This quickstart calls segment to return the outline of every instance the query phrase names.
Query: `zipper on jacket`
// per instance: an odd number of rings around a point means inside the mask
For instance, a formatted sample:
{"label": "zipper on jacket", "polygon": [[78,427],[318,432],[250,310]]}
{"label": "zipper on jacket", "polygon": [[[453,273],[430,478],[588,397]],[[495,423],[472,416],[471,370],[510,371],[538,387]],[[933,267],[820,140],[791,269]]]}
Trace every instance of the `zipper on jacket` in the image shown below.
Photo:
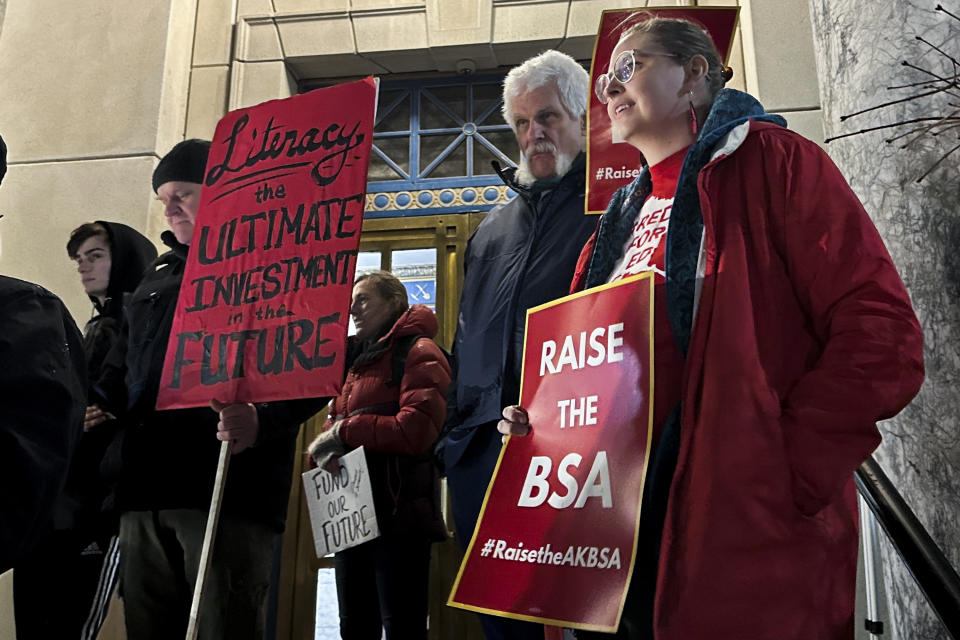
{"label": "zipper on jacket", "polygon": [[[528,199],[518,192],[518,197],[522,198],[524,203],[532,216],[534,233],[532,233],[525,247],[521,272],[521,277],[526,274],[533,248],[543,230],[538,228],[538,224],[544,217]],[[504,332],[504,336],[512,336],[514,332],[514,322],[520,289],[522,284],[519,277],[512,293],[511,301],[507,310],[507,321],[509,325]],[[502,384],[505,377],[508,352],[511,350],[509,340],[504,340],[501,356],[501,395],[503,390]],[[576,194],[577,189],[568,189],[569,193],[563,199],[558,210],[572,197]],[[565,185],[561,182],[550,194],[551,201]],[[539,202],[543,202],[542,196]]]}

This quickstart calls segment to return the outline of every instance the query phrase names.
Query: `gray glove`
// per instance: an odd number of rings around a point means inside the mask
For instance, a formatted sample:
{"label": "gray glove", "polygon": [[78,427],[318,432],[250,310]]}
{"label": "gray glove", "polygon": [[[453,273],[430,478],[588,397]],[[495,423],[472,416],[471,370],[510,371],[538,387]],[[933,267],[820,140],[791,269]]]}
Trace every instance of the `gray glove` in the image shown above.
{"label": "gray glove", "polygon": [[328,467],[334,460],[347,453],[346,447],[339,437],[339,432],[341,423],[338,419],[331,428],[320,433],[314,441],[308,446],[308,452],[318,467],[330,470]]}

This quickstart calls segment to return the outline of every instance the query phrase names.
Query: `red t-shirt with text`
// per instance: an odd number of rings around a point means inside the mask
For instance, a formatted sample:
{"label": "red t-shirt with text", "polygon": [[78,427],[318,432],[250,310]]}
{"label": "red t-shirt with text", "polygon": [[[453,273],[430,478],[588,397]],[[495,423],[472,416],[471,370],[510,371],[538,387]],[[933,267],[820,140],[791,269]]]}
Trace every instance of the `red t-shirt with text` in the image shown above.
{"label": "red t-shirt with text", "polygon": [[633,232],[624,245],[621,258],[614,267],[607,282],[612,282],[648,271],[654,271],[654,414],[652,447],[656,445],[670,411],[679,402],[683,360],[669,323],[666,305],[665,260],[667,231],[677,182],[688,147],[649,167],[653,188],[634,221]]}

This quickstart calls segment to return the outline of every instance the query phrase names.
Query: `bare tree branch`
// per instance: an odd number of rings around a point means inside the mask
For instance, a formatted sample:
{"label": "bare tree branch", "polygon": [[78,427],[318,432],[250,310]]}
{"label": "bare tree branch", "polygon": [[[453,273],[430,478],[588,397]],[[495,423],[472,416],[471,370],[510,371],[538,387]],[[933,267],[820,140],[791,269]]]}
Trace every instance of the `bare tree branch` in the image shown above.
{"label": "bare tree branch", "polygon": [[[908,89],[917,92],[910,95],[878,104],[840,117],[841,123],[860,115],[898,105],[924,99],[934,103],[934,96],[945,96],[960,100],[960,59],[919,35],[914,38],[939,54],[945,67],[952,70],[952,75],[942,75],[906,60],[901,62],[902,66],[929,76],[923,80],[887,87],[887,91]],[[892,128],[907,127],[884,141],[889,144],[907,139],[899,148],[904,149],[911,148],[923,139],[941,140],[943,134],[960,129],[960,104],[948,100],[945,109],[932,104],[934,115],[907,119],[891,123],[868,127],[827,138],[826,143],[839,139]],[[916,181],[920,182],[960,148],[959,144],[950,149],[931,165]],[[935,10],[944,13],[952,19],[960,21],[960,17],[937,4]],[[941,108],[945,113],[935,114]]]}

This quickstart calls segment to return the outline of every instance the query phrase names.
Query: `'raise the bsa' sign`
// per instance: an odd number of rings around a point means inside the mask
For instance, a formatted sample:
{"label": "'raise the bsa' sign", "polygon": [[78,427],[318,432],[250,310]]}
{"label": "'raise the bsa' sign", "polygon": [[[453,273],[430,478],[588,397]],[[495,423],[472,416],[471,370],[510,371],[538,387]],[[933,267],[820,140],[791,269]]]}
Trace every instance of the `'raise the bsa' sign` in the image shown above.
{"label": "'raise the bsa' sign", "polygon": [[371,145],[376,96],[375,82],[370,78],[231,112],[218,123],[208,160],[199,211],[167,349],[157,409],[204,406],[214,397],[227,402],[252,402],[335,395],[339,391],[350,300],[365,199],[366,175]]}
{"label": "'raise the bsa' sign", "polygon": [[528,411],[531,428],[529,437],[511,437],[503,448],[485,498],[479,521],[447,604],[501,616],[606,633],[616,631],[623,608],[636,549],[641,497],[652,425],[653,369],[652,353],[653,273],[649,272],[563,298],[528,311],[522,377],[521,403]]}

